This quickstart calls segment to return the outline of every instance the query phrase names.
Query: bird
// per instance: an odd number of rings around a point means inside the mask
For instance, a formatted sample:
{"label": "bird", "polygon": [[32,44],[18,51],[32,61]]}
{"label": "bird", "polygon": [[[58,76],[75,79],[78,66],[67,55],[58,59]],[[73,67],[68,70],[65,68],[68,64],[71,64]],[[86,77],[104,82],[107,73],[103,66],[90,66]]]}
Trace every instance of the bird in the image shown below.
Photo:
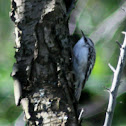
{"label": "bird", "polygon": [[84,35],[83,31],[81,31],[82,33],[82,37],[74,46],[72,52],[73,56],[72,57],[73,66],[73,70],[75,77],[75,84],[74,82],[75,89],[74,94],[76,101],[79,101],[81,94],[82,89],[84,88],[85,84],[89,77],[93,68],[95,63],[96,55],[94,44],[92,40]]}

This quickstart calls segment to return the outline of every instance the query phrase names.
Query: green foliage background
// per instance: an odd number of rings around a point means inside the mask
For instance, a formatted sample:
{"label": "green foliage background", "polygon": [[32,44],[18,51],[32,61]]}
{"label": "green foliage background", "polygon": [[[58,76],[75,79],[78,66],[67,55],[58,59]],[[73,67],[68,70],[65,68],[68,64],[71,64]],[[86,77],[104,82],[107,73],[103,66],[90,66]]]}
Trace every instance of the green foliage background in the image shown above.
{"label": "green foliage background", "polygon": [[19,115],[21,111],[21,109],[15,106],[13,92],[13,81],[11,77],[10,78],[10,74],[12,70],[13,63],[15,62],[14,55],[14,51],[15,51],[13,47],[14,47],[14,33],[13,35],[14,29],[14,25],[11,21],[9,17],[10,5],[10,0],[0,0],[0,126],[13,126],[15,121]]}
{"label": "green foliage background", "polygon": [[[110,61],[112,65],[116,66],[119,53],[119,49],[115,42],[117,40],[121,42],[123,42],[124,37],[121,33],[122,30],[125,30],[126,26],[126,21],[125,19],[123,23],[116,25],[117,29],[113,32],[113,34],[110,39],[108,39],[109,35],[109,33],[107,34],[105,38],[101,38],[98,42],[95,41],[96,52],[97,54],[96,63],[93,71],[90,78],[87,83],[84,91],[84,95],[87,96],[85,102],[85,104],[93,104],[93,102],[103,100],[99,104],[104,102],[105,103],[101,105],[103,112],[98,109],[97,114],[87,117],[84,119],[83,124],[85,126],[102,126],[104,121],[106,107],[108,99],[108,94],[104,91],[105,87],[106,87],[110,88],[113,75],[113,74],[107,65]],[[10,0],[0,0],[0,126],[13,126],[18,117],[21,113],[22,112],[20,107],[16,107],[14,102],[13,89],[13,81],[11,77],[10,76],[10,72],[11,74],[13,63],[15,62],[14,55],[14,33],[13,35],[14,29],[14,25],[11,21],[9,17],[10,5]],[[117,0],[78,0],[77,4],[78,6],[74,9],[77,10],[80,15],[79,17],[75,15],[76,19],[76,28],[75,32],[79,34],[80,29],[84,31],[84,33],[85,31],[87,36],[91,36],[100,26],[100,24],[111,17],[113,13],[114,13],[119,9],[121,5],[125,1]],[[112,126],[126,126],[126,108],[125,110],[126,102],[126,95],[125,91],[122,91],[118,97],[117,102],[116,110],[115,110],[113,122]],[[122,79],[125,83],[125,70],[124,68],[123,77]],[[82,7],[80,3],[84,2],[86,1],[83,8]],[[84,98],[82,94],[81,100]],[[92,109],[96,109],[94,105]],[[99,37],[99,34],[94,37]]]}

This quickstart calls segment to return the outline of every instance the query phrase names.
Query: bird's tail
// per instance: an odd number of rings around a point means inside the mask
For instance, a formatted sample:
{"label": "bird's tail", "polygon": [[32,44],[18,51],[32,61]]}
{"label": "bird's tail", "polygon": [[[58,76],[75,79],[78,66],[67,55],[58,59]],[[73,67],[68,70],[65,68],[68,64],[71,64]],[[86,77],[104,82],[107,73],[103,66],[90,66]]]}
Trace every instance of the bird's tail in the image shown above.
{"label": "bird's tail", "polygon": [[77,101],[78,102],[80,98],[82,89],[82,82],[79,82],[77,85],[76,89],[75,90],[75,97]]}

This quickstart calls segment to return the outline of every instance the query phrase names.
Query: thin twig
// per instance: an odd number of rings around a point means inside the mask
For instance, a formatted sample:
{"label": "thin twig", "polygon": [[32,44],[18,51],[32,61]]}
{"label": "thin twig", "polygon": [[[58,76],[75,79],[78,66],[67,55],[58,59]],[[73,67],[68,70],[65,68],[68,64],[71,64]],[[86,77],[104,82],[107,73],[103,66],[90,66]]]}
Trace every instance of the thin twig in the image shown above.
{"label": "thin twig", "polygon": [[84,109],[82,108],[80,113],[79,116],[78,120],[80,121],[83,113],[84,111]]}
{"label": "thin twig", "polygon": [[122,46],[117,40],[116,42],[119,46],[121,49]]}
{"label": "thin twig", "polygon": [[112,85],[110,91],[109,102],[106,114],[105,121],[103,126],[111,126],[112,121],[113,117],[114,110],[116,105],[116,100],[118,89],[120,82],[121,74],[124,66],[126,55],[126,32],[122,32],[125,36],[123,44],[120,49],[120,54],[116,70],[115,69]]}
{"label": "thin twig", "polygon": [[126,12],[126,8],[124,7],[120,8],[125,12]]}
{"label": "thin twig", "polygon": [[110,93],[110,89],[106,87],[103,88],[105,88],[105,92],[106,90],[109,94]]}
{"label": "thin twig", "polygon": [[108,65],[113,72],[114,73],[115,72],[115,68],[109,63]]}

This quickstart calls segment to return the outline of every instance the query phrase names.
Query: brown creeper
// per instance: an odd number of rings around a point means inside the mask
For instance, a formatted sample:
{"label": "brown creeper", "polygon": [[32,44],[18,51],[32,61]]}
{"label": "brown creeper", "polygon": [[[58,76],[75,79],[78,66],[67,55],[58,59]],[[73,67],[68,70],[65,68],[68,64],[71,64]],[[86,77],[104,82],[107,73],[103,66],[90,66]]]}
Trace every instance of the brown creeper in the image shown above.
{"label": "brown creeper", "polygon": [[88,78],[92,70],[95,63],[96,54],[95,51],[94,44],[91,39],[87,38],[84,34],[82,31],[82,33],[83,37],[76,43],[73,49],[73,68],[75,76],[76,81],[75,84],[75,97],[77,101],[79,101],[81,94],[82,89],[83,89]]}

